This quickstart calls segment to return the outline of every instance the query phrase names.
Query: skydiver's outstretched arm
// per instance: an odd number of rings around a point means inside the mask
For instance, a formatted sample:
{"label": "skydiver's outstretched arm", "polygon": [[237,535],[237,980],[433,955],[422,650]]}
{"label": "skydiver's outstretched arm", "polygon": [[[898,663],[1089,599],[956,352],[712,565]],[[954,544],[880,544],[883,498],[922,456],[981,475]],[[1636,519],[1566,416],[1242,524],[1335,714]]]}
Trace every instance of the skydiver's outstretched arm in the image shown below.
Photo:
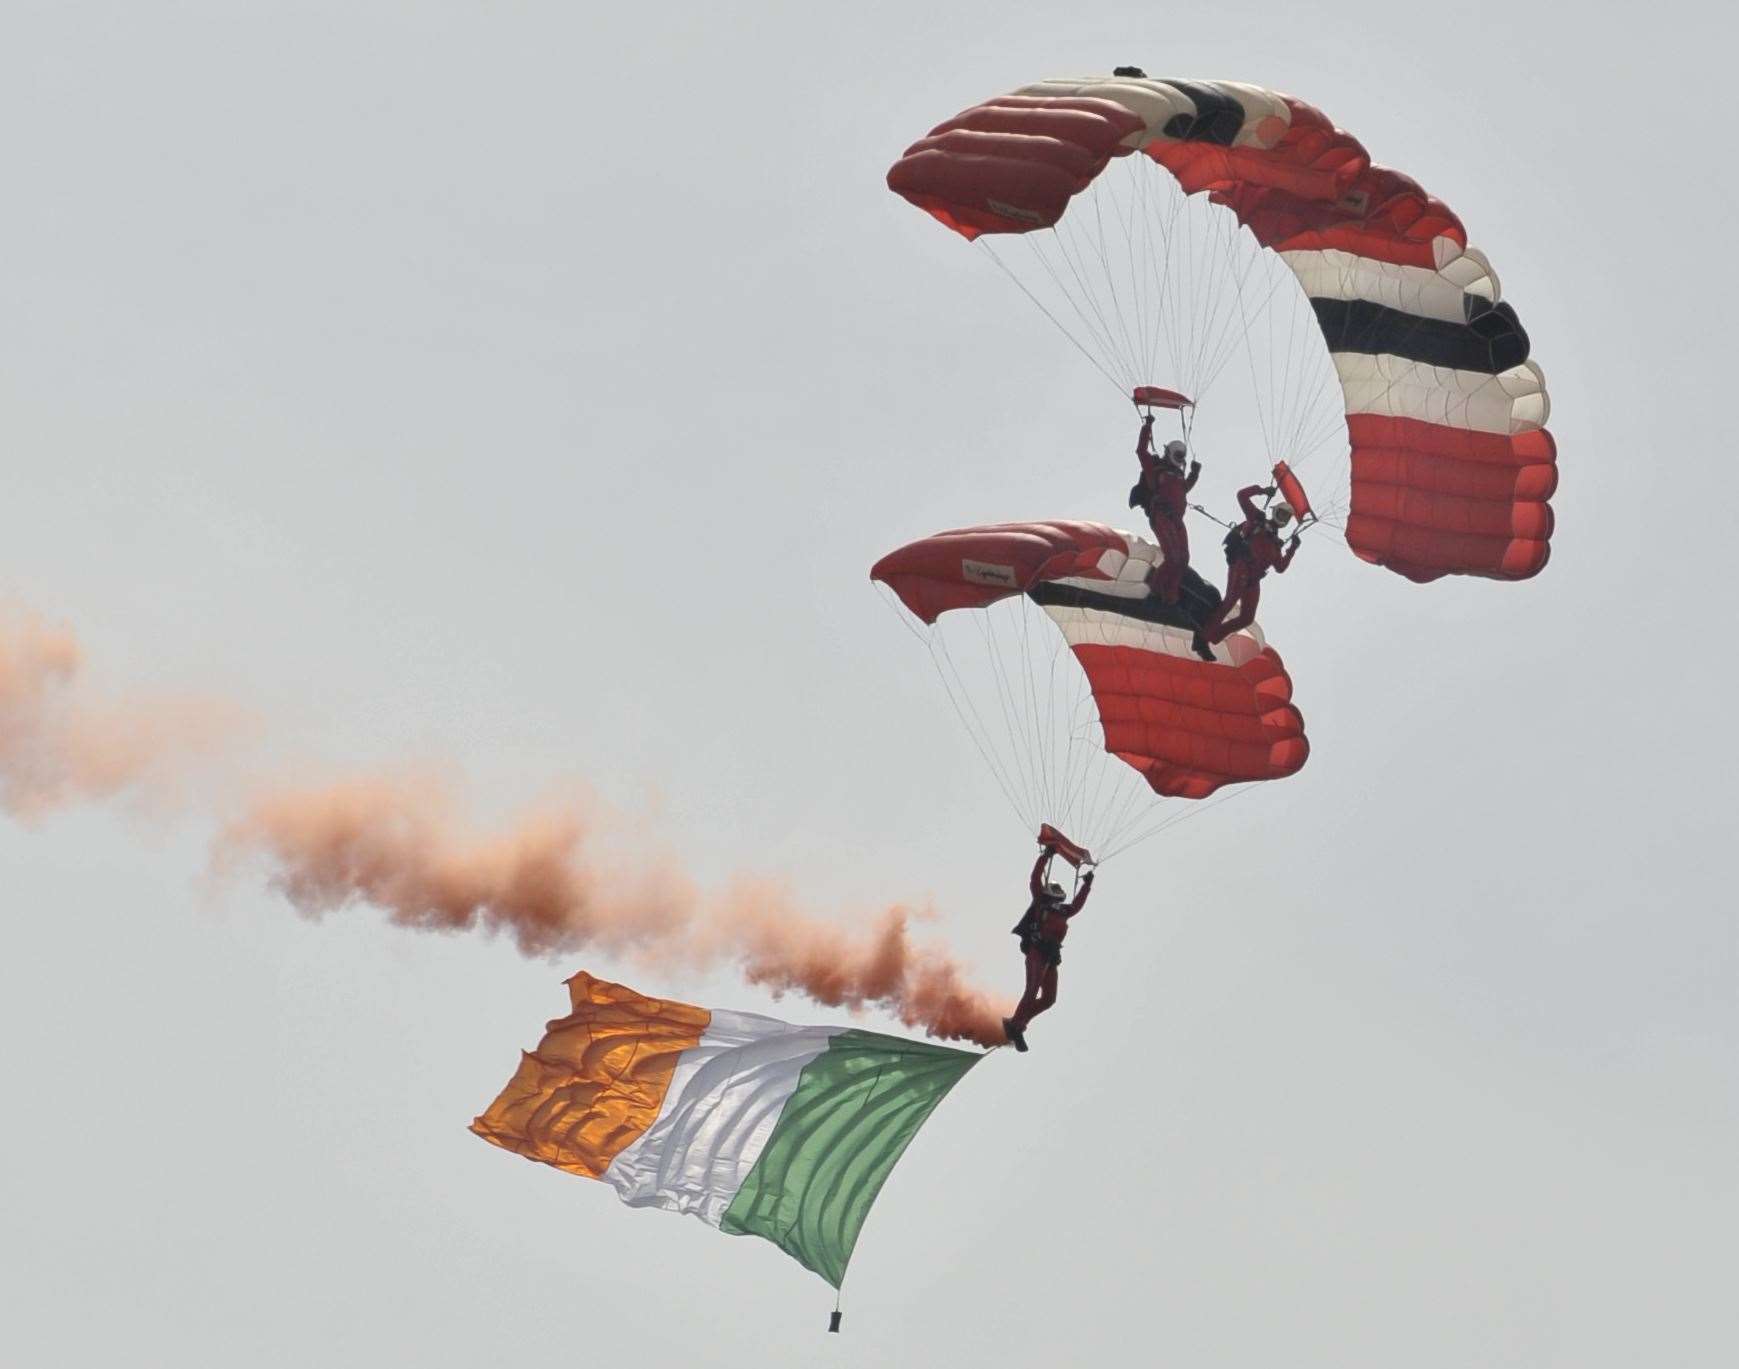
{"label": "skydiver's outstretched arm", "polygon": [[1043,875],[1046,865],[1053,853],[1049,846],[1043,848],[1033,868],[1029,882],[1029,886],[1032,897],[1036,899],[1041,896],[1043,889]]}
{"label": "skydiver's outstretched arm", "polygon": [[1144,473],[1150,472],[1157,468],[1158,459],[1152,448],[1152,433],[1154,416],[1150,414],[1144,418],[1139,437],[1136,452]]}
{"label": "skydiver's outstretched arm", "polygon": [[1290,539],[1284,552],[1274,565],[1275,573],[1284,573],[1291,563],[1300,545],[1299,535],[1295,533]]}
{"label": "skydiver's outstretched arm", "polygon": [[1071,917],[1080,911],[1084,905],[1091,891],[1095,874],[1089,870],[1082,878],[1081,886],[1074,899],[1068,907],[1068,912]]}
{"label": "skydiver's outstretched arm", "polygon": [[1272,494],[1272,488],[1253,485],[1239,491],[1236,497],[1247,521],[1255,522],[1264,519],[1263,511],[1254,503],[1254,496],[1261,494]]}

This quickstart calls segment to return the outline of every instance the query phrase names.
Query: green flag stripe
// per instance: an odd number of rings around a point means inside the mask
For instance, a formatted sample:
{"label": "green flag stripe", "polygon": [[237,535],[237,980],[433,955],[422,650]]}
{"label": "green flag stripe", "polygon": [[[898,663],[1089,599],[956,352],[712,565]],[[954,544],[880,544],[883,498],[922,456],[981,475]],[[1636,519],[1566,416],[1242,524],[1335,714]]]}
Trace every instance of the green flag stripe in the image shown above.
{"label": "green flag stripe", "polygon": [[903,1038],[853,1030],[831,1037],[828,1048],[804,1068],[761,1154],[721,1220],[722,1231],[763,1236],[837,1287],[840,1283],[865,1218],[887,1176],[932,1110],[981,1055]]}

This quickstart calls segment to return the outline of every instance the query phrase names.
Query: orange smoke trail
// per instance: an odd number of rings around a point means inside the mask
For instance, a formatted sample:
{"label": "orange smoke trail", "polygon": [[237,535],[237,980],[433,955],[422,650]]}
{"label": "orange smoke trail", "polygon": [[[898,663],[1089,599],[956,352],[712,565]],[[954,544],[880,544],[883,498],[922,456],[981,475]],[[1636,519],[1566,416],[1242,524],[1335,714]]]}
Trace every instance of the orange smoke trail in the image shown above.
{"label": "orange smoke trail", "polygon": [[265,797],[223,832],[218,843],[221,864],[252,856],[264,859],[272,881],[304,915],[319,916],[357,902],[379,908],[395,923],[419,929],[457,931],[478,928],[506,933],[528,955],[595,947],[663,968],[735,963],[749,982],[835,1006],[882,1008],[936,1036],[994,1045],[1002,1042],[998,1010],[944,951],[912,943],[907,910],[891,908],[858,933],[802,914],[779,886],[746,882],[710,899],[679,873],[658,863],[629,878],[615,864],[604,874],[587,854],[586,840],[603,819],[577,805],[529,818],[507,834],[480,838],[464,831],[437,788],[424,782],[372,779]]}
{"label": "orange smoke trail", "polygon": [[215,747],[234,727],[235,713],[209,701],[160,699],[94,706],[80,696],[82,656],[74,635],[20,609],[0,605],[0,810],[28,820],[65,806],[147,788],[161,798],[178,767]]}
{"label": "orange smoke trail", "polygon": [[[891,907],[862,929],[848,929],[803,914],[782,884],[744,880],[718,896],[705,894],[672,861],[651,861],[625,875],[614,853],[605,874],[587,847],[611,818],[599,805],[578,802],[528,818],[504,834],[477,837],[457,818],[438,784],[412,779],[367,779],[308,790],[269,792],[221,829],[214,856],[220,868],[252,857],[264,861],[273,885],[310,917],[359,902],[382,909],[395,924],[426,930],[482,929],[506,933],[531,956],[595,947],[665,968],[735,964],[750,983],[852,1009],[879,1007],[934,1035],[992,1045],[1002,1042],[998,1011],[944,950],[912,942],[908,909]],[[234,738],[236,711],[203,701],[86,701],[80,689],[81,655],[74,636],[29,614],[0,608],[0,810],[27,819],[63,806],[129,794],[159,799],[186,764]]]}

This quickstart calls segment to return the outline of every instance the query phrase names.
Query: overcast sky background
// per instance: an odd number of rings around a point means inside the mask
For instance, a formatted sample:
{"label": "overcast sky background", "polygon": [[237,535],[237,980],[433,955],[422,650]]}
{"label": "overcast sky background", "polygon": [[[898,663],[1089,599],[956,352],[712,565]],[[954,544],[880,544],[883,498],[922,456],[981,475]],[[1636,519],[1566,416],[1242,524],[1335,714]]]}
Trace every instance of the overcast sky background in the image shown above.
{"label": "overcast sky background", "polygon": [[408,934],[363,909],[307,923],[257,880],[209,881],[207,818],[111,805],[0,828],[1,1357],[19,1365],[468,1365],[562,1358],[635,1365],[1173,1363],[1201,1368],[1713,1365],[1738,1361],[1739,943],[1733,920],[1731,481],[1732,19],[1704,6],[1339,7],[1070,5],[1038,18],[1005,3],[838,5],[10,4],[0,55],[6,210],[0,214],[0,593],[78,631],[98,690],[216,690],[273,720],[258,765],[318,775],[424,760],[446,768],[486,824],[579,780],[622,807],[703,879],[780,872],[814,910],[849,920],[901,899],[933,902],[936,933],[1011,996],[1030,837],[1010,819],[915,646],[865,579],[881,552],[945,526],[1047,515],[1124,520],[1132,424],[1095,375],[977,255],[883,188],[886,166],[933,122],[1020,82],[1137,62],[1156,74],[1236,77],[1301,95],[1454,205],[1494,261],[1548,375],[1563,469],[1552,564],[1531,584],[1405,583],[1318,546],[1264,600],[1315,746],[1304,772],[1195,819],[1113,866],[1071,943],[1061,1001],[1024,1057],[999,1051],[967,1078],[913,1145],[868,1222],[846,1285],[846,1334],[824,1335],[830,1291],[771,1246],[618,1204],[609,1190],[512,1158],[466,1133],[583,966],[656,994],[819,1022],[844,1016],[715,977],[653,983],[604,958],[523,959],[503,940]]}

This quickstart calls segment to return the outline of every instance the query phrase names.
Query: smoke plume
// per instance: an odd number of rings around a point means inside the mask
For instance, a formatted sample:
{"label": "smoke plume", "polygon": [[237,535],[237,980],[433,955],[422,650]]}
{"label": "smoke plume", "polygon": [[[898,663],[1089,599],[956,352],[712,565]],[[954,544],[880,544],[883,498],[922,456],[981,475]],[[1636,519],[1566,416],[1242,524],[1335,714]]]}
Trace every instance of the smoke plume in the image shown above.
{"label": "smoke plume", "polygon": [[743,879],[721,894],[708,894],[665,861],[626,871],[614,853],[606,871],[593,853],[592,837],[611,822],[608,814],[582,799],[526,818],[505,833],[481,836],[466,831],[443,792],[425,777],[378,778],[264,796],[221,833],[218,848],[223,867],[251,857],[264,862],[271,882],[304,914],[317,917],[357,903],[381,909],[395,924],[427,931],[491,930],[506,934],[529,956],[594,948],[664,971],[734,964],[748,982],[833,1006],[881,1008],[934,1035],[994,1045],[1002,1040],[997,1010],[987,996],[969,986],[954,959],[936,947],[917,947],[910,937],[908,909],[891,907],[858,931],[805,915],[781,884]]}
{"label": "smoke plume", "polygon": [[[733,965],[750,984],[848,1009],[879,1008],[934,1036],[1000,1044],[999,1011],[942,948],[914,943],[909,930],[916,913],[898,905],[850,927],[804,913],[789,888],[778,881],[743,877],[721,891],[704,891],[669,857],[623,862],[613,814],[595,800],[578,798],[527,816],[507,830],[493,834],[471,831],[437,781],[413,775],[363,778],[316,787],[269,788],[218,818],[214,860],[220,871],[256,865],[299,911],[313,918],[359,904],[379,909],[398,926],[427,931],[487,930],[507,935],[528,956],[596,949],[664,972]],[[81,656],[74,636],[25,613],[0,609],[0,810],[25,818],[126,793],[145,798],[161,794],[192,761],[211,757],[238,714],[207,702],[159,700],[89,702],[80,682]]]}
{"label": "smoke plume", "polygon": [[0,810],[27,821],[66,806],[128,794],[162,799],[193,762],[206,758],[235,732],[239,714],[210,700],[164,698],[92,703],[81,688],[82,656],[74,635],[19,608],[0,604]]}

